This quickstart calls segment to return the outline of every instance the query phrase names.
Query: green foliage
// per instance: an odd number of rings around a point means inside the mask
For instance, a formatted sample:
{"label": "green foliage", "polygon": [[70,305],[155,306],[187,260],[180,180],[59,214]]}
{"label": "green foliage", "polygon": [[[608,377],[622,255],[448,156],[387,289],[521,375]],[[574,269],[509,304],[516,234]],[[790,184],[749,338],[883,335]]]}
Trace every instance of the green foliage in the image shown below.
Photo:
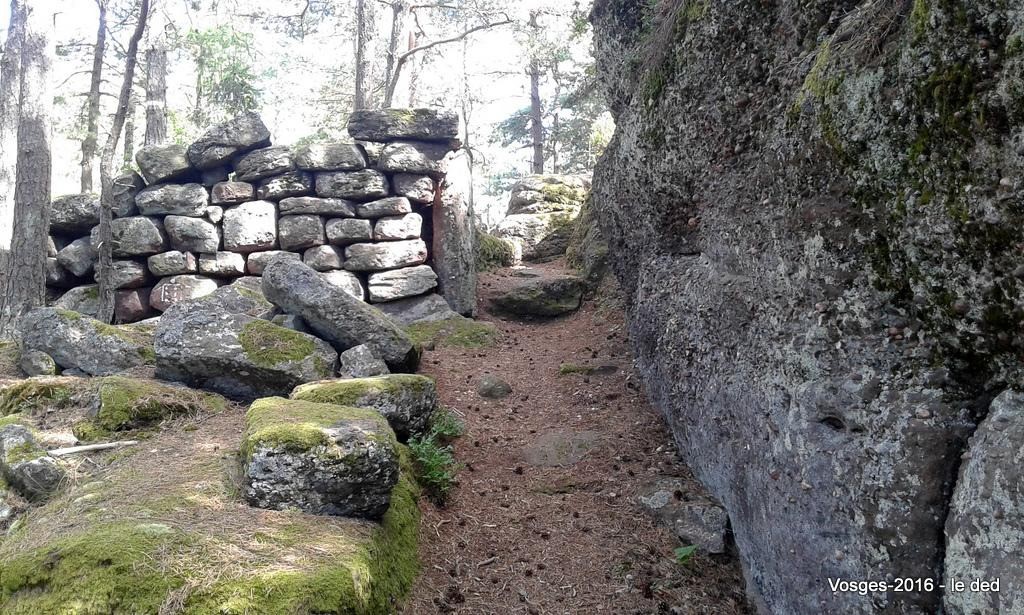
{"label": "green foliage", "polygon": [[430,430],[426,436],[411,439],[408,445],[413,461],[413,466],[418,483],[424,487],[431,498],[439,504],[445,503],[450,495],[451,490],[457,482],[457,474],[462,465],[456,461],[450,441],[462,435],[466,428],[457,416],[446,408],[439,408],[431,418]]}
{"label": "green foliage", "polygon": [[479,271],[488,271],[500,267],[507,267],[515,264],[516,248],[511,241],[482,232],[477,234],[477,266]]}
{"label": "green foliage", "polygon": [[692,545],[676,548],[674,551],[675,561],[681,565],[685,565],[691,561],[697,550],[697,546]]}
{"label": "green foliage", "polygon": [[193,124],[200,126],[248,111],[256,110],[259,106],[261,94],[256,85],[257,77],[253,67],[255,57],[254,38],[251,33],[239,31],[228,25],[221,25],[202,30],[191,30],[185,35],[183,43],[196,64],[195,101],[192,117]]}
{"label": "green foliage", "polygon": [[283,363],[302,361],[314,353],[316,349],[312,339],[298,332],[275,325],[266,321],[257,319],[245,325],[239,337],[239,341],[246,356],[256,364],[265,367],[272,367]]}
{"label": "green foliage", "polygon": [[461,419],[453,412],[449,408],[441,407],[436,410],[431,417],[430,428],[430,432],[440,438],[446,440],[450,440],[462,436],[465,432],[465,426]]}
{"label": "green foliage", "polygon": [[559,370],[559,375],[589,375],[594,373],[594,368],[589,366],[584,366],[572,363],[561,363]]}
{"label": "green foliage", "polygon": [[447,320],[416,323],[406,327],[405,331],[418,346],[428,347],[434,345],[440,345],[467,348],[476,348],[493,346],[499,336],[498,330],[489,323],[481,322],[466,318],[460,317]]}

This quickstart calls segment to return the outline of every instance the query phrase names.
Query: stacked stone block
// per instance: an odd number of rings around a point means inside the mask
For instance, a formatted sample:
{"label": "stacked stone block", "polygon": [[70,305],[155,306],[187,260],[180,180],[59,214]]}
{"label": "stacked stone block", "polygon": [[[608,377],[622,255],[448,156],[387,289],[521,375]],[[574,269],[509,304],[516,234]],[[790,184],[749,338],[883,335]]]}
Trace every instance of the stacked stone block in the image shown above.
{"label": "stacked stone block", "polygon": [[[434,110],[357,111],[348,127],[354,142],[313,143],[294,147],[272,145],[268,129],[256,114],[245,114],[211,128],[191,146],[169,144],[142,148],[136,157],[139,172],[118,176],[114,188],[113,253],[115,260],[116,320],[131,323],[158,314],[177,302],[209,294],[218,287],[242,276],[260,276],[272,258],[282,253],[292,254],[361,300],[379,304],[430,293],[438,288],[430,248],[432,211],[450,152],[457,148],[458,115]],[[47,284],[63,293],[62,305],[85,312],[94,307],[94,278],[97,256],[99,198],[91,194],[57,198],[53,205]]]}

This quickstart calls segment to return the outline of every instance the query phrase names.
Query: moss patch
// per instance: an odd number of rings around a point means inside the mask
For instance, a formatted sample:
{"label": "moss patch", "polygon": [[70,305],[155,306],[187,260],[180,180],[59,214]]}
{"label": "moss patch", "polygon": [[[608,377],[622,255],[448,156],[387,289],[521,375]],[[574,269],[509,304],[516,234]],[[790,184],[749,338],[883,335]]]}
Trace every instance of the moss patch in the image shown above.
{"label": "moss patch", "polygon": [[13,342],[0,342],[0,376],[8,375],[12,376],[16,376],[20,374],[20,370],[18,367],[18,361],[20,354],[17,344]]}
{"label": "moss patch", "polygon": [[200,392],[181,387],[173,387],[150,381],[115,376],[102,379],[97,386],[99,408],[92,420],[76,425],[75,430],[76,436],[83,440],[97,439],[106,436],[109,432],[141,428],[175,416],[205,414],[222,411],[226,405],[226,401],[218,395]]}
{"label": "moss patch", "polygon": [[266,398],[254,401],[246,415],[246,429],[241,448],[242,458],[247,461],[258,447],[274,448],[292,452],[304,452],[329,443],[324,430],[350,420],[371,421],[378,424],[384,433],[391,433],[386,421],[379,413],[371,410],[328,403],[321,403],[305,400],[290,400],[282,398]]}
{"label": "moss patch", "polygon": [[559,375],[572,375],[576,374],[581,375],[590,375],[594,373],[595,368],[571,363],[562,363],[559,368]]}
{"label": "moss patch", "polygon": [[70,407],[75,403],[75,397],[90,389],[89,380],[74,378],[40,377],[23,380],[7,386],[0,388],[0,416],[18,413],[28,414],[40,409],[48,408],[58,410]]}
{"label": "moss patch", "polygon": [[477,233],[477,254],[476,258],[478,270],[487,271],[502,267],[514,266],[516,259],[516,247],[511,241],[485,233]]}
{"label": "moss patch", "polygon": [[442,321],[416,323],[405,327],[405,331],[417,345],[428,347],[434,345],[467,348],[493,347],[501,335],[495,326],[491,324],[460,317]]}
{"label": "moss patch", "polygon": [[312,339],[298,332],[278,326],[263,320],[255,320],[245,325],[239,339],[246,356],[257,365],[264,367],[273,367],[284,363],[301,361],[313,354],[316,348]]}
{"label": "moss patch", "polygon": [[358,407],[365,403],[364,400],[382,395],[390,395],[397,396],[405,392],[420,394],[430,388],[434,388],[433,380],[425,376],[406,374],[393,374],[391,375],[367,378],[349,379],[310,383],[298,386],[291,395],[291,399],[322,404],[330,404],[342,406]]}

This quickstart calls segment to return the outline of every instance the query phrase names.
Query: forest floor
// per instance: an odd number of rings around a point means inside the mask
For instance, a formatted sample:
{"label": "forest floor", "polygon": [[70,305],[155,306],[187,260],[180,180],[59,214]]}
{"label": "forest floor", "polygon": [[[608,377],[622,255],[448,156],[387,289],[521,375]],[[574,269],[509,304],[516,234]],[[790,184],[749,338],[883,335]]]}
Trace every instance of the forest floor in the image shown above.
{"label": "forest floor", "polygon": [[[637,494],[660,477],[680,477],[696,495],[701,489],[680,461],[661,417],[648,405],[633,366],[623,314],[614,291],[604,292],[572,316],[546,321],[509,321],[486,311],[490,298],[524,281],[522,275],[550,275],[562,272],[565,264],[557,262],[521,270],[505,269],[480,276],[480,319],[495,324],[502,334],[495,346],[482,348],[441,347],[427,354],[421,371],[437,379],[441,402],[461,416],[468,429],[453,445],[462,468],[458,485],[444,507],[422,501],[424,515],[420,533],[423,570],[404,607],[405,615],[440,613],[477,614],[639,614],[670,613],[730,615],[748,613],[739,563],[731,556],[699,554],[682,565],[672,555],[681,542],[639,507]],[[488,373],[511,384],[512,394],[501,400],[484,399],[476,393],[477,380]],[[574,366],[600,368],[596,374],[573,373]]]}

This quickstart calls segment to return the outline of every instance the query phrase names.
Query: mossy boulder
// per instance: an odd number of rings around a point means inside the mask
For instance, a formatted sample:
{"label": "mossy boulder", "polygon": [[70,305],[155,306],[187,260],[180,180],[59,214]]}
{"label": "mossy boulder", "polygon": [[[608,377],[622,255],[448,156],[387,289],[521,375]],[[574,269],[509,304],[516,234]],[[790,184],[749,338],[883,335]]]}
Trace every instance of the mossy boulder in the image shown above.
{"label": "mossy boulder", "polygon": [[609,247],[607,242],[602,234],[595,211],[592,204],[588,198],[574,227],[566,253],[568,264],[578,271],[580,275],[591,289],[598,287],[606,274],[608,269]]}
{"label": "mossy boulder", "polygon": [[30,377],[37,376],[52,376],[56,375],[58,368],[55,361],[46,353],[36,350],[31,350],[21,353],[17,364],[22,372]]}
{"label": "mossy boulder", "polygon": [[574,216],[578,214],[586,198],[590,188],[590,180],[582,176],[549,174],[550,175],[536,175],[525,177],[512,186],[510,202],[507,213],[511,215],[522,214],[545,214],[567,212]]}
{"label": "mossy boulder", "polygon": [[255,509],[243,503],[223,452],[238,449],[241,435],[234,427],[244,421],[239,410],[231,409],[207,419],[203,438],[185,438],[167,431],[151,440],[152,453],[110,459],[92,480],[67,485],[67,497],[53,498],[24,517],[20,529],[0,540],[0,611],[7,615],[35,615],[44,613],[131,614],[174,612],[195,615],[293,615],[297,614],[390,615],[413,582],[418,568],[416,548],[419,513],[416,501],[419,489],[409,475],[404,447],[400,448],[402,473],[391,493],[390,506],[379,522],[312,515],[296,510],[272,511]]}
{"label": "mossy boulder", "polygon": [[299,386],[291,394],[292,399],[314,402],[373,409],[384,417],[400,439],[404,441],[411,437],[423,434],[438,404],[436,385],[433,379],[421,375],[394,374],[380,377],[315,382]]}
{"label": "mossy boulder", "polygon": [[50,356],[63,369],[77,369],[91,375],[107,375],[153,363],[154,355],[151,336],[147,329],[129,326],[112,326],[75,312],[53,308],[41,308],[29,312],[22,320],[22,351],[40,351]]}
{"label": "mossy boulder", "polygon": [[405,330],[417,344],[426,348],[432,348],[438,346],[448,346],[464,348],[479,348],[493,346],[501,335],[493,324],[462,317],[456,317],[445,320],[420,322],[406,326]]}
{"label": "mossy boulder", "polygon": [[529,281],[493,299],[492,304],[497,310],[519,316],[556,317],[576,311],[580,307],[586,286],[582,279],[574,276],[561,276],[550,278],[543,278]]}
{"label": "mossy boulder", "polygon": [[477,266],[479,271],[487,271],[502,267],[512,266],[521,260],[518,244],[511,240],[494,236],[480,231],[477,235]]}
{"label": "mossy boulder", "polygon": [[45,499],[54,493],[64,481],[67,473],[54,459],[48,456],[46,451],[27,427],[16,424],[10,424],[0,428],[0,472],[5,480],[18,494],[31,501],[39,501]]}
{"label": "mossy boulder", "polygon": [[299,509],[313,514],[378,518],[386,512],[390,503],[390,496],[399,476],[397,443],[393,432],[381,415],[371,410],[333,404],[278,398],[264,398],[253,403],[246,416],[246,430],[242,446],[245,480],[245,498],[252,506],[275,510]]}
{"label": "mossy boulder", "polygon": [[173,305],[161,318],[155,338],[157,377],[211,390],[233,398],[250,399],[270,395],[285,395],[299,384],[332,376],[337,366],[337,353],[325,342],[313,336],[291,330],[245,314],[232,313],[219,303],[200,299]]}
{"label": "mossy boulder", "polygon": [[68,377],[35,377],[17,381],[0,388],[0,417],[16,414],[30,414],[36,411],[63,410],[75,404],[82,396],[90,391],[91,385],[88,379]]}

